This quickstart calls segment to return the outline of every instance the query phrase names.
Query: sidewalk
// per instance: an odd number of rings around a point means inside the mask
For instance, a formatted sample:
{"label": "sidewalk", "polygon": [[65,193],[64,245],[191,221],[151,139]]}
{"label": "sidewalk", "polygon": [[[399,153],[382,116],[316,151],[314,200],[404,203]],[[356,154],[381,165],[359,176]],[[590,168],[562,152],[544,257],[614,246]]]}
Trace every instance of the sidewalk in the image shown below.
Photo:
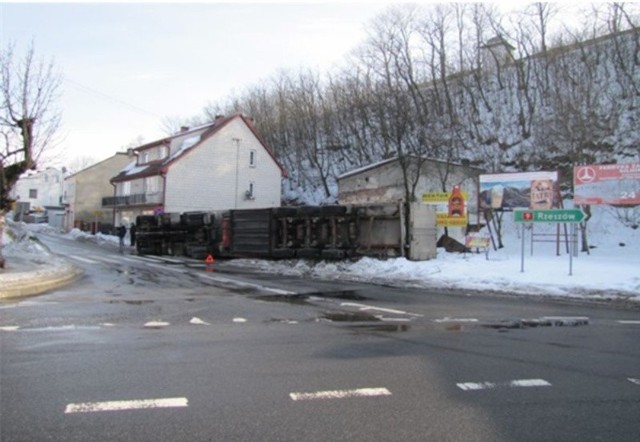
{"label": "sidewalk", "polygon": [[2,251],[6,261],[4,269],[0,269],[0,299],[38,295],[64,286],[72,282],[82,274],[82,270],[58,256],[51,253],[46,247],[35,240],[29,235],[22,234],[14,241],[8,240],[8,234],[3,240],[4,247]]}

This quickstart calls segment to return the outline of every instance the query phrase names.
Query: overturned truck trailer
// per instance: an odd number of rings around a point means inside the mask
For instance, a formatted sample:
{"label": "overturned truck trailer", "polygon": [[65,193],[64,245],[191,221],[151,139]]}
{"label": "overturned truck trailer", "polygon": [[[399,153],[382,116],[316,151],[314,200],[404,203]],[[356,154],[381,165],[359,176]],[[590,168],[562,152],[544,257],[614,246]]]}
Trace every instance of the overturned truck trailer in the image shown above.
{"label": "overturned truck trailer", "polygon": [[362,256],[389,257],[406,256],[410,259],[419,260],[435,258],[436,248],[436,229],[435,212],[431,207],[419,204],[381,204],[377,205],[347,205],[282,207],[234,210],[213,213],[197,212],[137,217],[137,249],[139,254],[182,255],[200,259],[210,254],[218,257],[279,259],[288,258],[337,259]]}

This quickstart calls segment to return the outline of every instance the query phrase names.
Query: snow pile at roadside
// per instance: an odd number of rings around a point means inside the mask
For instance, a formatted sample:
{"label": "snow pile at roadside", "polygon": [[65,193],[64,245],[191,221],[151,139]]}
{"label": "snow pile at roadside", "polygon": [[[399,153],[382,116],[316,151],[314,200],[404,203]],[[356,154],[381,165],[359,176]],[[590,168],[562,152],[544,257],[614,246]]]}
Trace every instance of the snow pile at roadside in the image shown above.
{"label": "snow pile at roadside", "polygon": [[[590,247],[589,254],[582,252],[570,259],[565,243],[561,242],[560,255],[556,254],[556,243],[530,242],[530,231],[525,235],[524,272],[522,272],[522,248],[521,225],[517,225],[505,217],[503,248],[489,251],[488,260],[484,253],[448,253],[439,248],[436,260],[417,262],[401,258],[383,260],[363,258],[354,262],[347,261],[314,263],[306,260],[291,260],[275,262],[256,260],[235,260],[234,264],[256,268],[266,272],[340,280],[371,282],[396,286],[453,289],[485,290],[503,293],[598,299],[626,299],[640,303],[640,229],[635,230],[624,226],[618,221],[608,216],[606,211],[598,211],[588,228]],[[555,225],[533,227],[537,233],[556,233]]]}

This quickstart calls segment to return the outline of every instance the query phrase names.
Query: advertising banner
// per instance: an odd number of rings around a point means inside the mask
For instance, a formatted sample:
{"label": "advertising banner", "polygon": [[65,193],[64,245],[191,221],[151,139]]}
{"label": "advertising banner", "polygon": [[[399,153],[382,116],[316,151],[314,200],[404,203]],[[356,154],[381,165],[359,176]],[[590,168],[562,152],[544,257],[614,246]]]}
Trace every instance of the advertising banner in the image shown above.
{"label": "advertising banner", "polygon": [[444,192],[439,192],[425,193],[422,197],[422,202],[436,207],[436,219],[438,227],[467,227],[468,221],[466,203],[468,196],[467,192],[461,192],[459,188],[454,188],[454,191],[450,193]]}
{"label": "advertising banner", "polygon": [[558,187],[558,171],[541,171],[536,172],[508,173],[484,175],[479,175],[479,201],[480,209],[509,210],[518,208],[541,209],[559,208],[560,202]]}
{"label": "advertising banner", "polygon": [[640,205],[640,163],[621,163],[623,164],[574,166],[574,205],[616,205],[625,206]]}

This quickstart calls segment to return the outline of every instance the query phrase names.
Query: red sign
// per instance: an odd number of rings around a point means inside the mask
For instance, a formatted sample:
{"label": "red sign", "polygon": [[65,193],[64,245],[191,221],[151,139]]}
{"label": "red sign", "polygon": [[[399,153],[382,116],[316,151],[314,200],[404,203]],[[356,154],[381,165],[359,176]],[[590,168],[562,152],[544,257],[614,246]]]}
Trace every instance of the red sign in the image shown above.
{"label": "red sign", "polygon": [[640,205],[640,163],[622,163],[622,164],[578,166],[574,168],[574,204],[578,205],[585,204],[634,205]]}

